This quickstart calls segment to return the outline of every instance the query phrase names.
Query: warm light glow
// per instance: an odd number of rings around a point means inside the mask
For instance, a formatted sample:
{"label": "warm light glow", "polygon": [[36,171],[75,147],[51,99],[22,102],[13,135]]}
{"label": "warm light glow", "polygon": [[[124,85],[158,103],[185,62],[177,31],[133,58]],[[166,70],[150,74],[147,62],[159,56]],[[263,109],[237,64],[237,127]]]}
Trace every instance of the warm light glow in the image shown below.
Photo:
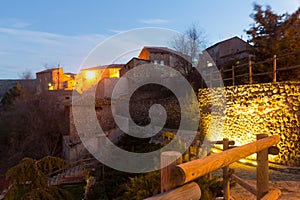
{"label": "warm light glow", "polygon": [[211,152],[216,153],[220,153],[222,151],[215,148],[213,148],[212,147]]}
{"label": "warm light glow", "polygon": [[[200,112],[200,126],[202,131],[210,140],[214,141],[218,139],[225,138],[235,141],[235,146],[241,146],[256,141],[256,134],[278,135],[282,138],[276,146],[280,149],[279,155],[269,155],[269,161],[282,164],[291,165],[297,165],[298,161],[297,156],[299,153],[299,149],[297,145],[297,140],[299,133],[299,125],[300,99],[299,95],[300,89],[299,82],[283,82],[281,83],[273,83],[231,86],[225,88],[205,89],[199,90],[199,108],[205,112]],[[223,117],[221,113],[207,113],[208,106],[215,107],[222,109],[226,107],[226,112]],[[221,94],[227,94],[224,98],[225,106],[222,104],[223,100],[214,102],[213,100],[217,97],[221,99]],[[256,160],[256,154],[247,157],[247,159]]]}
{"label": "warm light glow", "polygon": [[86,74],[86,78],[89,79],[94,79],[95,77],[96,76],[94,71],[87,71]]}
{"label": "warm light glow", "polygon": [[250,163],[255,166],[257,166],[257,162],[255,161],[251,161]]}
{"label": "warm light glow", "polygon": [[48,90],[54,90],[54,86],[50,83],[48,83]]}
{"label": "warm light glow", "polygon": [[120,71],[119,73],[120,68],[112,68],[110,69],[109,70],[109,78],[120,78]]}
{"label": "warm light glow", "polygon": [[243,163],[247,163],[247,160],[245,159],[240,159],[239,162]]}

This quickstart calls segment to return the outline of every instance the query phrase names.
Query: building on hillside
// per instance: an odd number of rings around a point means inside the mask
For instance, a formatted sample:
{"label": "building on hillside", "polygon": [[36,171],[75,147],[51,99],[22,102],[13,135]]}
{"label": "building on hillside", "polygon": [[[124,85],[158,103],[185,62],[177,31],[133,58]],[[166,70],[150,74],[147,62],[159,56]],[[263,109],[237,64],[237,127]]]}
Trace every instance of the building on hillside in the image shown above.
{"label": "building on hillside", "polygon": [[98,91],[98,94],[103,97],[109,96],[110,92],[117,80],[119,78],[125,75],[127,71],[128,71],[139,65],[151,63],[153,64],[166,65],[171,67],[177,70],[181,73],[186,77],[189,77],[190,73],[192,70],[191,58],[190,57],[168,48],[164,47],[144,47],[139,54],[138,58],[133,58],[125,64],[114,64],[103,66],[99,66],[88,68],[82,69],[76,80],[76,90],[80,93],[86,91],[94,86],[97,86],[103,90],[106,88],[107,91]]}
{"label": "building on hillside", "polygon": [[120,71],[120,75],[121,77],[125,75],[126,72],[130,70],[139,65],[151,63],[151,61],[150,60],[146,60],[134,57],[135,58],[130,59],[124,66]]}
{"label": "building on hillside", "polygon": [[[224,81],[225,85],[231,84],[223,80],[227,78],[231,78],[233,72],[229,70],[232,69],[232,66],[248,63],[250,54],[251,56],[252,46],[243,40],[238,37],[233,37],[226,40],[217,43],[211,46],[206,49],[199,55],[199,59],[198,68],[201,72],[201,78],[200,85],[198,81],[198,87],[217,87],[221,86]],[[248,68],[244,67],[239,69],[239,73],[244,72],[242,73],[247,73]],[[194,75],[198,73],[195,70]],[[206,84],[204,80],[208,81]]]}
{"label": "building on hillside", "polygon": [[173,68],[177,70],[188,79],[192,70],[192,66],[191,57],[187,55],[183,54],[179,52],[166,47],[144,47],[141,51],[138,57],[140,59],[151,61],[151,63],[156,64],[165,65]]}
{"label": "building on hillside", "polygon": [[37,94],[42,93],[51,90],[73,90],[75,86],[75,81],[76,75],[71,73],[64,73],[64,69],[59,67],[59,68],[48,69],[43,71],[39,72],[36,73],[36,80]]}
{"label": "building on hillside", "polygon": [[[236,65],[247,62],[249,58],[250,53],[252,46],[243,40],[236,36],[217,43],[211,46],[204,50],[211,56],[211,57],[215,63],[219,70],[220,69],[226,69],[232,66],[232,65]],[[203,67],[209,67],[209,65],[207,66],[200,66]]]}
{"label": "building on hillside", "polygon": [[123,67],[125,65],[121,64],[110,64],[112,65],[99,66],[88,68],[82,69],[76,80],[76,90],[80,93],[86,91],[94,86],[97,86],[101,80],[106,79],[110,79],[119,78],[120,76],[120,71]]}
{"label": "building on hillside", "polygon": [[[112,114],[110,97],[117,81],[127,73],[130,70],[140,65],[147,64],[153,64],[158,67],[161,65],[167,65],[177,70],[185,75],[185,73],[180,67],[192,68],[190,58],[170,49],[163,47],[144,47],[137,58],[133,58],[125,64],[113,64],[105,66],[99,66],[90,68],[82,69],[76,80],[76,90],[83,95],[79,95],[79,99],[90,98],[90,92],[95,92],[95,107],[97,118],[102,129],[109,135],[109,132],[115,128],[115,122]],[[70,123],[69,128],[69,135],[64,136],[63,150],[65,158],[74,161],[84,157],[87,153],[82,143],[80,142],[72,114],[72,105],[70,105],[65,107],[67,108]],[[168,97],[171,95],[169,91],[156,85],[148,86],[145,88],[138,89],[133,96],[133,101],[137,102],[141,102],[142,99],[151,101],[153,99],[167,99],[166,102],[169,101]],[[132,80],[126,78],[127,82],[123,82],[122,87],[125,88],[121,90],[125,96],[128,94],[128,90],[131,86]],[[170,81],[178,81],[173,84],[181,84],[176,77],[171,77],[167,74],[160,74],[160,76],[165,82]],[[142,117],[137,109],[135,118],[141,122],[146,121],[145,117]],[[124,125],[128,127],[128,119],[122,116],[124,114],[116,112],[117,117],[124,118]],[[172,102],[172,108],[175,108],[174,104]],[[115,108],[119,111],[122,109]],[[140,76],[139,74],[133,74],[135,75]],[[117,94],[122,96],[123,94]]]}

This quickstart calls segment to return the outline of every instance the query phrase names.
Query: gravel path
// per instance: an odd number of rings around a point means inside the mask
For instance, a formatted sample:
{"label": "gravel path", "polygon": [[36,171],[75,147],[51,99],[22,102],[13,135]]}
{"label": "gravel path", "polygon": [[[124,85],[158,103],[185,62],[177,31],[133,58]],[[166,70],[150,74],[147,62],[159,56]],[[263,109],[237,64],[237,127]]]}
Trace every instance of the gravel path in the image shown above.
{"label": "gravel path", "polygon": [[[300,200],[300,170],[292,170],[294,171],[286,170],[278,170],[270,169],[269,172],[270,180],[269,184],[270,189],[277,188],[281,189],[282,194],[279,200]],[[234,169],[236,175],[245,180],[250,184],[254,186],[256,185],[256,167],[242,164],[240,163],[234,163],[229,166]],[[231,189],[231,193],[234,200],[256,200],[256,197],[237,184],[236,186]],[[222,170],[217,170],[219,171],[214,172],[214,175],[221,176],[222,174]]]}

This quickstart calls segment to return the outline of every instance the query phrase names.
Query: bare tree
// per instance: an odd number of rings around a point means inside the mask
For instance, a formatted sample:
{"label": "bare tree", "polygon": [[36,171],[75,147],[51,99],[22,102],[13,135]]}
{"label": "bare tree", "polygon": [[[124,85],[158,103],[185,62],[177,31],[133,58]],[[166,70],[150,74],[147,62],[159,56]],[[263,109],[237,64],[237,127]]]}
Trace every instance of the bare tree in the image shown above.
{"label": "bare tree", "polygon": [[31,70],[27,69],[26,69],[18,76],[22,79],[29,80],[29,79],[33,79],[33,76]]}
{"label": "bare tree", "polygon": [[8,122],[7,126],[9,130],[9,137],[8,142],[9,148],[8,152],[9,164],[16,164],[21,159],[25,157],[30,157],[39,159],[45,156],[61,156],[62,148],[62,136],[64,133],[67,126],[63,111],[58,110],[56,107],[57,98],[50,96],[36,96],[22,99],[18,99],[14,101],[10,109],[6,110],[6,116],[9,122]]}
{"label": "bare tree", "polygon": [[198,62],[199,55],[202,49],[202,48],[206,46],[206,37],[204,31],[198,26],[194,24],[193,24],[189,27],[188,27],[184,34],[178,34],[171,43],[172,48],[173,48],[177,51],[185,55],[190,56],[192,64],[193,67],[197,66]]}

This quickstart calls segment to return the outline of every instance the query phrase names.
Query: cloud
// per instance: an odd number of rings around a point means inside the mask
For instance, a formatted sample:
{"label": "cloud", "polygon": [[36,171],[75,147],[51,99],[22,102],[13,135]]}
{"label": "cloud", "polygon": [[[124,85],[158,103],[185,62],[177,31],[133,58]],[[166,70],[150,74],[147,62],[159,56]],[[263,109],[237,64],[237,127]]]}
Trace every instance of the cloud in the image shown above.
{"label": "cloud", "polygon": [[23,22],[17,22],[13,24],[12,27],[15,28],[25,28],[31,25],[31,24]]}
{"label": "cloud", "polygon": [[14,18],[10,18],[6,19],[2,19],[0,20],[0,24],[2,27],[17,28],[25,28],[31,25],[30,23],[25,22],[22,20]]}
{"label": "cloud", "polygon": [[157,18],[153,19],[144,19],[139,21],[145,24],[150,24],[154,25],[165,24],[169,23],[169,20],[162,19]]}
{"label": "cloud", "polygon": [[[25,29],[9,28],[0,27],[0,78],[18,78],[18,75],[26,68],[30,68],[33,73],[43,70],[43,65],[47,64],[53,67],[60,63],[65,69],[65,71],[73,72],[77,72],[81,63],[93,48],[103,41],[107,37],[99,34],[73,35],[65,35],[46,32],[26,30]],[[16,71],[20,72],[16,73]]]}

